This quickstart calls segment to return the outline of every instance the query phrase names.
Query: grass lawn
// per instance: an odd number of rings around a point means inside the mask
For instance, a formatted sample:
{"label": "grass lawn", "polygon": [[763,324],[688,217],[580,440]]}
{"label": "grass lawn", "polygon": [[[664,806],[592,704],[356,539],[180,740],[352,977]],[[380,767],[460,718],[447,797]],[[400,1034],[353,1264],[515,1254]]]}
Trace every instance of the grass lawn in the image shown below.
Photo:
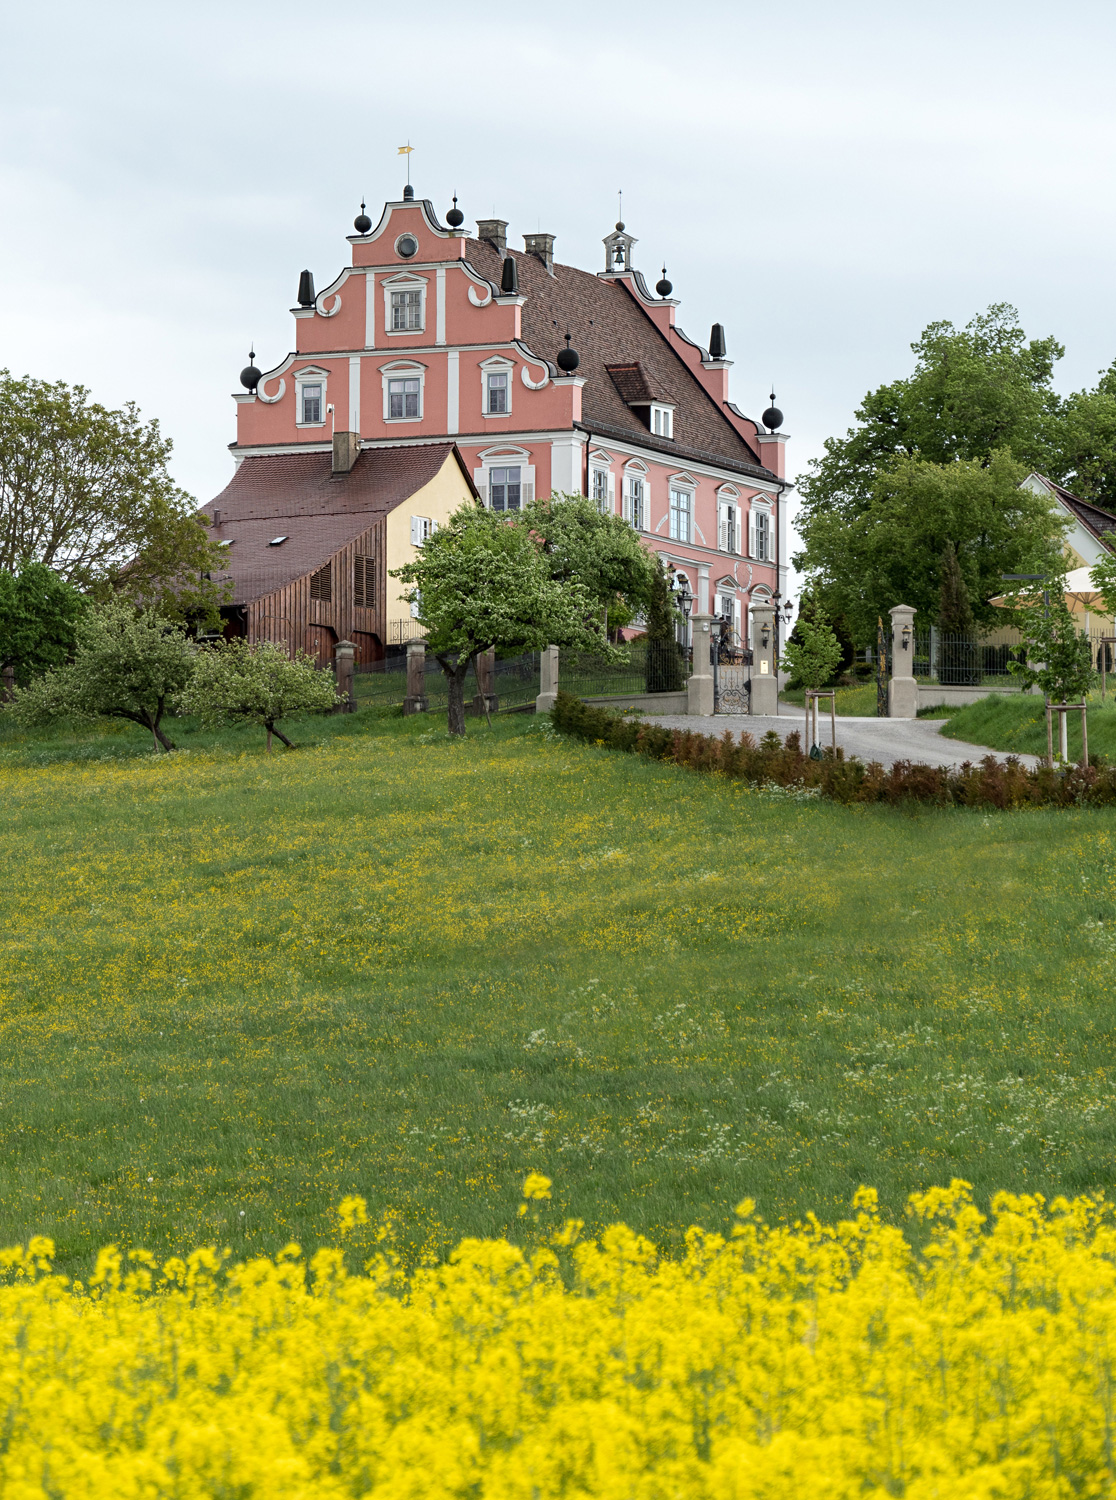
{"label": "grass lawn", "polygon": [[[877,713],[877,689],[874,679],[866,683],[836,690],[835,708],[838,715],[875,717]],[[805,690],[784,688],[780,695],[782,701],[796,704],[805,709]],[[819,706],[819,715],[828,713],[828,699]]]}
{"label": "grass lawn", "polygon": [[980,813],[854,809],[768,793],[562,739],[533,715],[471,722],[466,743],[448,744],[441,722],[370,714],[301,726],[299,751],[265,756],[260,735],[175,732],[184,750],[155,758],[137,730],[52,740],[0,734],[0,903],[0,1244],[40,1231],[57,1239],[61,1265],[83,1273],[106,1240],[164,1251],[214,1240],[241,1255],[329,1236],[331,1208],[345,1192],[363,1193],[375,1215],[394,1211],[407,1254],[437,1253],[464,1234],[499,1234],[511,1224],[528,1169],[554,1177],[556,1208],[598,1226],[619,1217],[670,1245],[690,1222],[720,1228],[746,1194],[767,1217],[843,1213],[858,1183],[875,1184],[890,1215],[911,1190],[965,1176],[983,1199],[995,1188],[1074,1192],[1116,1180],[1116,997],[1116,818],[1105,812]]}
{"label": "grass lawn", "polygon": [[[1045,756],[1047,748],[1044,703],[1040,696],[1020,695],[994,695],[959,710],[950,717],[940,732],[945,736],[1005,751],[1021,752]],[[1103,703],[1097,692],[1089,696],[1087,714],[1089,751],[1116,758],[1116,694],[1110,692]],[[1081,751],[1080,712],[1068,719],[1068,746],[1071,759],[1079,759]],[[1058,748],[1056,717],[1054,723],[1054,749]]]}

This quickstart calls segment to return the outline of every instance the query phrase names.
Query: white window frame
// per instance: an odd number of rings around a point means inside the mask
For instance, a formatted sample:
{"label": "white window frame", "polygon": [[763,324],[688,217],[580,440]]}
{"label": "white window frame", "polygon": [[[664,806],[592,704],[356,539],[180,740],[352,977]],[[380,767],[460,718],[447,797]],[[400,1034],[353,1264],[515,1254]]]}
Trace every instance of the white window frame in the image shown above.
{"label": "white window frame", "polygon": [[[771,562],[772,526],[772,510],[770,506],[753,502],[749,514],[749,555],[754,561]],[[756,523],[761,516],[765,519],[766,545],[761,551],[759,543],[759,528]]]}
{"label": "white window frame", "polygon": [[673,406],[666,405],[661,403],[652,403],[650,410],[650,429],[653,434],[673,441]]}
{"label": "white window frame", "polygon": [[[296,428],[309,429],[321,428],[325,426],[328,413],[328,385],[329,371],[315,367],[306,367],[294,375],[296,412]],[[321,387],[320,419],[315,422],[306,422],[302,420],[303,406],[303,387],[316,385]]]}
{"label": "white window frame", "polygon": [[[640,463],[636,461],[625,465],[622,492],[622,511],[624,518],[638,531],[649,533],[652,529],[650,522],[650,472]],[[641,516],[636,516],[633,503],[633,490],[636,483],[640,484],[642,488]]]}
{"label": "white window frame", "polygon": [[420,549],[425,543],[438,529],[438,524],[435,519],[417,515],[412,515],[410,519],[411,523],[411,545]]}
{"label": "white window frame", "polygon": [[[502,357],[493,357],[480,362],[481,390],[481,410],[484,418],[500,421],[512,414],[515,362]],[[493,413],[488,410],[488,379],[491,374],[503,374],[507,377],[506,396],[506,408],[504,412]]]}
{"label": "white window frame", "polygon": [[[421,422],[425,413],[425,379],[426,367],[415,362],[406,362],[400,361],[381,367],[383,398],[383,421],[392,425]],[[402,379],[417,379],[419,384],[419,411],[417,416],[391,417],[390,412],[390,385],[392,381]]]}
{"label": "white window frame", "polygon": [[[410,274],[399,274],[383,279],[381,283],[384,297],[384,331],[386,337],[413,337],[426,331],[428,296],[427,278]],[[397,329],[393,327],[393,312],[392,295],[397,292],[420,293],[420,309],[419,326],[413,328]]]}
{"label": "white window frame", "polygon": [[615,476],[612,470],[612,455],[602,450],[590,451],[588,467],[588,497],[594,500],[602,514],[614,514],[616,507],[616,485]]}
{"label": "white window frame", "polygon": [[[692,483],[672,478],[669,485],[668,504],[668,534],[670,539],[692,545],[695,531],[695,502],[696,488]],[[686,535],[680,535],[676,527],[676,515],[684,514],[686,518]],[[685,510],[676,507],[675,502],[676,495],[685,497]]]}
{"label": "white window frame", "polygon": [[532,501],[535,494],[536,468],[529,451],[516,447],[497,447],[482,451],[477,455],[481,465],[473,470],[473,479],[485,507],[491,509],[491,470],[518,466],[521,471],[521,508]]}

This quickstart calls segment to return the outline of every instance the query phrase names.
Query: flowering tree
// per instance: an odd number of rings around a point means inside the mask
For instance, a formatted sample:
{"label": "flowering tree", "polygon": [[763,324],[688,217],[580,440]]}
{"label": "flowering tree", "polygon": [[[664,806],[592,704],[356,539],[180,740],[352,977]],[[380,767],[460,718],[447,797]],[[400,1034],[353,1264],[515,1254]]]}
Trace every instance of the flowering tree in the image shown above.
{"label": "flowering tree", "polygon": [[185,686],[194,668],[195,648],[182,629],[153,612],[139,613],[129,604],[117,599],[93,607],[77,626],[74,659],[17,690],[11,710],[19,723],[34,724],[69,718],[119,717],[141,726],[152,734],[156,749],[172,750],[175,746],[160,727],[165,710]]}
{"label": "flowering tree", "polygon": [[427,650],[436,657],[448,682],[448,730],[451,735],[464,735],[464,686],[468,671],[479,654],[493,647],[503,657],[552,645],[612,655],[595,600],[581,581],[556,579],[540,539],[523,520],[495,514],[476,504],[466,504],[424,543],[420,557],[391,573],[410,587],[407,596],[417,608],[419,621],[427,633]]}
{"label": "flowering tree", "polygon": [[24,687],[37,675],[65,663],[75,646],[77,624],[86,607],[86,602],[78,591],[41,562],[27,562],[16,573],[0,570],[0,670],[12,670],[16,683]]}
{"label": "flowering tree", "polygon": [[267,641],[251,644],[239,638],[199,652],[192,677],[179,697],[180,706],[188,713],[196,714],[206,727],[248,723],[263,726],[267,736],[267,753],[271,753],[273,735],[290,749],[293,744],[277,726],[277,720],[303,714],[330,713],[341,700],[332,673],[317,669],[313,657],[299,651],[292,659],[282,647]]}

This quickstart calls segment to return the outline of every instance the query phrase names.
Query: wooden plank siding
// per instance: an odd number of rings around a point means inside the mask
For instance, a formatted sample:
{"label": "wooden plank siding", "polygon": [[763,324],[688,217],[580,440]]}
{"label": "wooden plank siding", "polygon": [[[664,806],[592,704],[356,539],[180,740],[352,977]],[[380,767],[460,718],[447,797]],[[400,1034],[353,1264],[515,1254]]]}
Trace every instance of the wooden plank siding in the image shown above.
{"label": "wooden plank siding", "polygon": [[[326,560],[331,568],[330,600],[311,599],[311,573],[305,574],[283,587],[252,601],[247,607],[247,634],[249,641],[272,640],[285,645],[289,651],[302,650],[314,655],[323,668],[332,662],[335,643],[346,638],[358,644],[358,662],[382,657],[384,648],[387,583],[387,552],[386,517],[380,517],[366,530]],[[354,599],[355,563],[358,556],[375,558],[375,602],[373,607],[357,605]]]}

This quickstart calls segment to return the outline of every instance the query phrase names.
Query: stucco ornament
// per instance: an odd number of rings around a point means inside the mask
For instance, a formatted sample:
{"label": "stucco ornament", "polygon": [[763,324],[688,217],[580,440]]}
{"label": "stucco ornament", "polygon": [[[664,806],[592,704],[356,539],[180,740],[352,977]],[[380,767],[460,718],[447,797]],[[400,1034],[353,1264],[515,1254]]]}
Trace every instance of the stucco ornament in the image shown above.
{"label": "stucco ornament", "polygon": [[550,373],[544,361],[537,360],[533,362],[540,365],[543,370],[543,378],[537,382],[533,381],[529,376],[526,362],[521,367],[521,378],[524,386],[531,390],[541,390],[550,382]]}
{"label": "stucco ornament", "polygon": [[257,388],[258,399],[267,404],[275,404],[283,398],[286,388],[285,378],[279,376],[279,388],[275,395],[266,395],[265,387],[268,380],[275,377],[264,377],[260,382]]}
{"label": "stucco ornament", "polygon": [[482,308],[488,306],[491,302],[493,293],[491,285],[487,285],[485,289],[485,293],[483,297],[478,297],[475,286],[471,285],[468,288],[468,296],[470,301],[475,307]]}
{"label": "stucco ornament", "polygon": [[326,308],[324,299],[331,294],[327,293],[320,294],[316,302],[316,310],[320,316],[328,318],[334,316],[341,310],[342,302],[341,293],[333,293],[334,303],[332,308]]}

